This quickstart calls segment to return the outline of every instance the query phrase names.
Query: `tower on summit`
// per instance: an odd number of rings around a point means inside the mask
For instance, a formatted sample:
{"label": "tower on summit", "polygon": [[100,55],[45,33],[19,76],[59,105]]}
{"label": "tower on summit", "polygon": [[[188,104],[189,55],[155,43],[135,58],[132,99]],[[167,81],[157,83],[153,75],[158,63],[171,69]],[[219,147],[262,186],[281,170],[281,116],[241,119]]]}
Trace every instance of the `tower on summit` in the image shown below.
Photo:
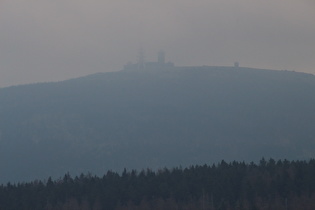
{"label": "tower on summit", "polygon": [[144,51],[142,48],[139,50],[138,59],[138,69],[140,70],[144,70],[145,68],[145,58]]}
{"label": "tower on summit", "polygon": [[159,51],[158,54],[158,63],[161,64],[165,64],[165,52],[163,51]]}

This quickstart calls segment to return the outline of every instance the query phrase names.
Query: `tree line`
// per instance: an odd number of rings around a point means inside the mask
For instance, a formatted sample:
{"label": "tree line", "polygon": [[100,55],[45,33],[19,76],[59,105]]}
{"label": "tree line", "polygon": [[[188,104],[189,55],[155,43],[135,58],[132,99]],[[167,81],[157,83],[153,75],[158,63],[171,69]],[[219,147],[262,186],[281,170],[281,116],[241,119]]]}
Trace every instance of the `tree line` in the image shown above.
{"label": "tree line", "polygon": [[284,210],[291,209],[315,209],[315,160],[301,161],[276,160],[272,159],[266,160],[262,158],[259,163],[232,162],[228,163],[224,161],[211,165],[196,165],[185,168],[177,167],[171,169],[165,168],[154,171],[149,169],[139,171],[133,170],[129,171],[125,170],[121,173],[109,171],[101,177],[90,174],[83,174],[73,177],[68,173],[58,179],[37,180],[26,183],[9,183],[0,185],[0,210],[7,210],[44,210],[63,210],[67,209],[88,210],[126,210],[132,209],[136,210],[149,209],[157,210],[164,209],[180,209],[184,210],[205,209],[211,210],[258,209]]}

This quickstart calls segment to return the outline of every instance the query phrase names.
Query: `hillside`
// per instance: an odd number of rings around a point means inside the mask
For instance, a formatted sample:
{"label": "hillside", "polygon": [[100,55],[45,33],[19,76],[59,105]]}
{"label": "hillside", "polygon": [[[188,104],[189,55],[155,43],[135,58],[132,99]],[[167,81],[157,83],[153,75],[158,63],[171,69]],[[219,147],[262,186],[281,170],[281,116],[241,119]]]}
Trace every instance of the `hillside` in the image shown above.
{"label": "hillside", "polygon": [[44,83],[4,88],[0,89],[0,181],[30,180],[37,178],[57,177],[67,172],[74,174],[90,172],[100,174],[109,169],[121,171],[124,167],[131,169],[170,167],[180,165],[187,166],[193,164],[215,163],[223,159],[228,161],[235,160],[257,161],[262,157],[268,158],[307,159],[314,157],[315,139],[315,75],[285,71],[278,71],[244,68],[222,67],[178,67],[178,68],[150,71],[126,71],[96,74],[81,78],[55,83]]}

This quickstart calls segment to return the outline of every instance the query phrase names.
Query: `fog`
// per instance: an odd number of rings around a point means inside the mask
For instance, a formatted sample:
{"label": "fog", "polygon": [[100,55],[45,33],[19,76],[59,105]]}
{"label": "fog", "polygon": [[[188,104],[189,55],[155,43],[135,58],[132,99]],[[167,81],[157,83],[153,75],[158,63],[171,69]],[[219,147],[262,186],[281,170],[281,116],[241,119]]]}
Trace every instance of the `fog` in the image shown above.
{"label": "fog", "polygon": [[238,61],[241,66],[274,69],[283,69],[306,72],[315,74],[315,2],[311,0],[267,0],[263,1],[241,0],[236,1],[224,0],[199,0],[195,1],[185,0],[161,0],[157,1],[149,0],[92,0],[88,1],[80,0],[1,0],[0,5],[0,27],[1,31],[0,42],[0,87],[30,83],[63,80],[99,72],[116,71],[121,70],[127,62],[135,62],[139,48],[144,49],[147,60],[155,60],[157,52],[162,49],[166,52],[167,59],[180,66],[189,65],[206,65],[229,66]]}

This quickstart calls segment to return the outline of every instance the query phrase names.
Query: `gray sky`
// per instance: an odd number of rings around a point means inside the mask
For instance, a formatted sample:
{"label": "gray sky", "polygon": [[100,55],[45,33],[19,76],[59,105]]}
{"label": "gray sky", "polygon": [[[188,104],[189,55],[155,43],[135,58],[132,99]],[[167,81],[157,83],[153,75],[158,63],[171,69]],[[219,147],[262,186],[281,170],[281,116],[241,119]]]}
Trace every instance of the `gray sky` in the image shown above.
{"label": "gray sky", "polygon": [[156,60],[156,53],[162,49],[166,52],[167,60],[179,65],[233,65],[234,61],[238,61],[241,66],[275,69],[283,69],[307,72],[315,74],[315,0],[155,0],[4,0],[0,0],[0,87],[28,83],[63,80],[98,72],[114,71],[121,70],[128,61],[135,62],[140,47],[144,49],[147,60]]}

